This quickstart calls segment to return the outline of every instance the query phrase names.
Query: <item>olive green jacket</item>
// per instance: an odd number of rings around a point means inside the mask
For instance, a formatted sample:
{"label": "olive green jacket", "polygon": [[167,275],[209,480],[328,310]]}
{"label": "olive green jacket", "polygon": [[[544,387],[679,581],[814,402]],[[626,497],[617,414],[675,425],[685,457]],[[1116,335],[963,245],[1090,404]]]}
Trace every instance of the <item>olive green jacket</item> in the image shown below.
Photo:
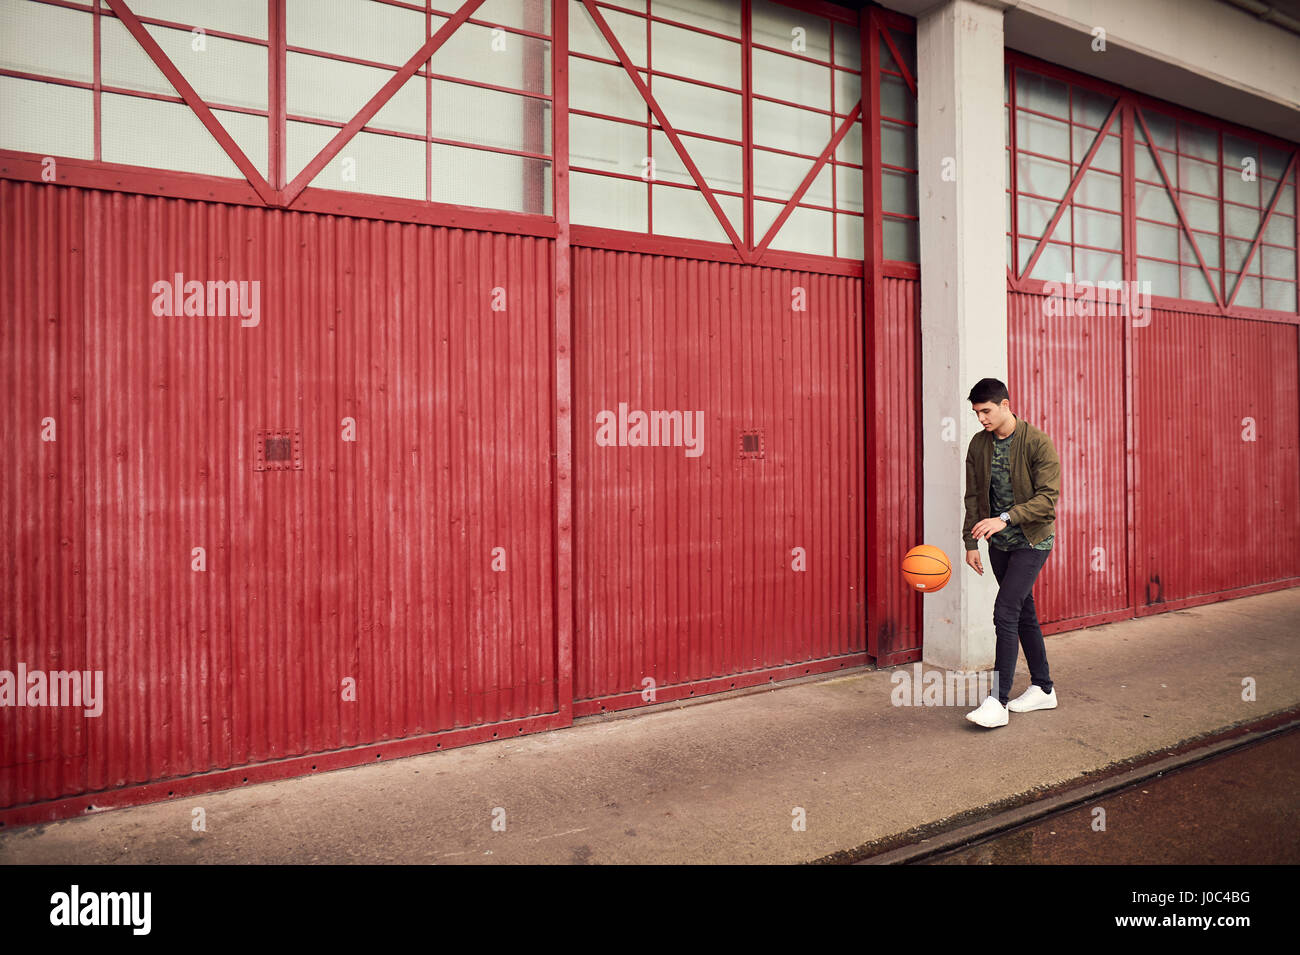
{"label": "olive green jacket", "polygon": [[[1009,463],[1014,505],[1008,510],[1011,525],[1019,525],[1030,545],[1036,545],[1055,532],[1055,506],[1060,492],[1060,461],[1051,439],[1041,430],[1016,416],[1016,422],[1010,446]],[[971,535],[974,525],[989,516],[989,495],[993,433],[983,429],[971,437],[966,460],[965,518],[963,528],[963,538],[966,551],[978,549],[978,541]]]}

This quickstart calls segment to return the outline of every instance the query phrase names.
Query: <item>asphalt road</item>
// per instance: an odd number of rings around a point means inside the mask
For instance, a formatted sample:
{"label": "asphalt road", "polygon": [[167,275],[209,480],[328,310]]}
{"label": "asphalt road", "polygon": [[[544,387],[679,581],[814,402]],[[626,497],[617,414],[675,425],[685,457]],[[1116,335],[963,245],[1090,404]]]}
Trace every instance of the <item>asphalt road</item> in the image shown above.
{"label": "asphalt road", "polygon": [[[1035,822],[984,841],[927,859],[923,864],[1082,864],[1271,865],[1300,863],[1300,731],[1292,731],[1245,748],[1201,762],[1105,796],[1095,802]],[[1098,807],[1105,811],[1103,831],[1096,827]]]}

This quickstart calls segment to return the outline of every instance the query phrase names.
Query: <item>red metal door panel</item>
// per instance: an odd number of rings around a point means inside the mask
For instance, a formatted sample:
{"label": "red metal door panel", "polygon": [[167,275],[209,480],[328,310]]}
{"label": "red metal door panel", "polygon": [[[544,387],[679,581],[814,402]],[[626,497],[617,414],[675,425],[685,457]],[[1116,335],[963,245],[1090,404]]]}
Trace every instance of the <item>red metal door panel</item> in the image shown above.
{"label": "red metal door panel", "polygon": [[1176,601],[1300,576],[1300,417],[1298,406],[1297,325],[1154,309],[1149,326],[1134,329],[1134,429],[1137,451],[1138,612]]}
{"label": "red metal door panel", "polygon": [[[102,668],[106,692],[102,717],[54,708],[0,708],[0,807],[556,710],[552,542],[551,241],[155,198],[0,181],[1,387],[15,409],[2,424],[11,450],[1,509],[0,667]],[[260,281],[260,323],[242,328],[239,317],[154,315],[152,285],[179,273],[187,279]],[[253,434],[262,428],[301,432],[302,469],[255,471]],[[40,442],[41,419],[57,421],[57,442]],[[206,549],[206,570],[192,570],[195,547]],[[344,679],[355,680],[355,701],[344,700]],[[493,571],[494,547],[506,564]]]}
{"label": "red metal door panel", "polygon": [[1051,631],[1070,628],[1072,620],[1123,611],[1131,605],[1128,593],[1128,523],[1126,513],[1124,319],[1117,314],[1080,317],[1046,314],[1042,295],[1008,292],[1008,331],[1011,405],[1015,412],[1051,436],[1061,462],[1061,491],[1056,510],[1056,540],[1033,593],[1038,620]]}
{"label": "red metal door panel", "polygon": [[[641,691],[648,677],[658,688],[865,650],[861,285],[859,279],[584,248],[574,250],[574,442],[577,629],[575,636],[575,699],[583,700]],[[617,413],[622,402],[632,411],[702,411],[704,453],[691,457],[682,446],[597,446],[597,413]],[[757,431],[753,455],[744,457],[741,433]],[[794,547],[806,553],[806,570],[795,570]],[[794,311],[802,288],[808,310]]]}

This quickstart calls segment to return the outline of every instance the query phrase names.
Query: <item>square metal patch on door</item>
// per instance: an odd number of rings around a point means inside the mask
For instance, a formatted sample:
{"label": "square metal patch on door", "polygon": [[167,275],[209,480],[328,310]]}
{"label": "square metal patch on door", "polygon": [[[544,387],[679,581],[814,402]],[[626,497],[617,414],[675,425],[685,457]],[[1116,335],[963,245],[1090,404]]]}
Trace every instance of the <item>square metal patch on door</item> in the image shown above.
{"label": "square metal patch on door", "polygon": [[255,447],[254,466],[256,471],[281,470],[303,470],[301,429],[281,429],[279,430],[259,430],[255,432]]}

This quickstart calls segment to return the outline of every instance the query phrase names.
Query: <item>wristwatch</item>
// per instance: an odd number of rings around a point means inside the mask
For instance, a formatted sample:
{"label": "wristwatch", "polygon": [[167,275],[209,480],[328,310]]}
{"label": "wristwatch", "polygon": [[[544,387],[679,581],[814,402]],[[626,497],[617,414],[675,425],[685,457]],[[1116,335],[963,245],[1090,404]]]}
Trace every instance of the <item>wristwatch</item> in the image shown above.
{"label": "wristwatch", "polygon": [[1010,517],[1009,512],[1003,511],[999,516],[999,518],[1009,525],[1011,523],[1009,519]]}

